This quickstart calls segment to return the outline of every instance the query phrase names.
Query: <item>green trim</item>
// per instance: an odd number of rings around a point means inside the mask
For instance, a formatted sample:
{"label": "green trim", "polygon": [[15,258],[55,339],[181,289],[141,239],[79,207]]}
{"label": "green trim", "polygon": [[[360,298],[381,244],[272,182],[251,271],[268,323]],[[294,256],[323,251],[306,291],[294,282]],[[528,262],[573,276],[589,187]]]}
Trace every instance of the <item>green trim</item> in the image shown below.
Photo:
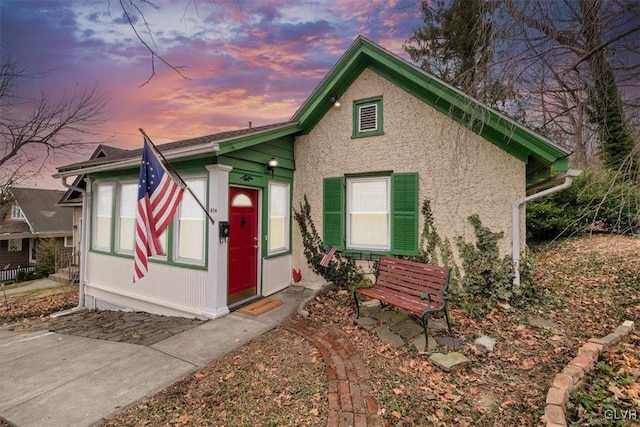
{"label": "green trim", "polygon": [[414,255],[418,253],[418,218],[419,212],[418,208],[419,190],[418,188],[419,182],[417,173],[399,173],[391,175],[391,252],[395,255]]}
{"label": "green trim", "polygon": [[[263,235],[262,242],[264,243],[262,246],[262,255],[264,259],[268,259],[292,253],[292,238],[291,234],[292,216],[291,212],[292,198],[292,182],[288,180],[280,180],[275,179],[267,181],[266,190],[263,190],[263,199],[265,202],[263,208]],[[271,195],[270,188],[270,183],[286,184],[289,190],[288,213],[288,246],[286,250],[269,254],[268,244],[268,240],[263,237],[268,237],[269,233],[269,203]]]}
{"label": "green trim", "polygon": [[[165,260],[152,258],[148,258],[148,262],[151,263],[166,265],[184,268],[188,268],[198,270],[206,270],[209,268],[205,265],[199,265]],[[115,252],[114,253],[106,252],[102,251],[90,250],[90,252],[103,255],[120,258],[129,259],[133,261],[134,255]]]}
{"label": "green trim", "polygon": [[358,173],[345,173],[344,176],[346,178],[357,178],[376,177],[380,176],[384,177],[385,176],[387,177],[392,175],[394,171],[390,170],[387,170],[389,171],[377,171]]}
{"label": "green trim", "polygon": [[[537,162],[550,168],[554,162],[565,158],[569,153],[545,138],[439,80],[361,36],[359,36],[300,108],[293,116],[292,121],[298,121],[303,134],[308,134],[332,106],[329,98],[333,95],[341,96],[367,67],[404,90],[487,140],[525,163]],[[561,163],[555,168],[560,171],[565,166]]]}
{"label": "green trim", "polygon": [[272,141],[276,139],[294,135],[299,132],[298,123],[293,123],[285,127],[272,130],[258,134],[254,134],[237,138],[230,141],[222,142],[220,145],[220,150],[217,152],[218,156],[254,146],[263,143]]}
{"label": "green trim", "polygon": [[393,256],[392,251],[381,251],[365,250],[347,249],[340,254],[348,257],[357,255],[363,258],[369,257],[370,255],[377,256]]}
{"label": "green trim", "polygon": [[[384,134],[383,105],[382,97],[377,97],[368,99],[358,100],[353,102],[353,119],[352,138],[359,138],[382,135]],[[360,108],[365,106],[376,105],[376,129],[371,131],[360,131]]]}
{"label": "green trim", "polygon": [[344,250],[346,246],[345,237],[345,220],[346,198],[345,180],[343,177],[323,178],[323,240],[324,244],[331,245],[340,251]]}
{"label": "green trim", "polygon": [[290,248],[289,250],[285,252],[285,251],[263,256],[263,260],[269,260],[277,258],[283,256],[290,255],[292,254],[292,250]]}
{"label": "green trim", "polygon": [[[119,194],[118,189],[121,183],[131,183],[131,174],[121,173],[116,178],[114,175],[112,180],[100,179],[92,181],[91,185],[102,185],[109,184],[113,188],[111,228],[110,233],[110,250],[106,250],[93,247],[93,243],[95,222],[95,206],[96,200],[95,195],[95,191],[92,192],[90,225],[91,233],[91,244],[89,251],[93,253],[123,258],[134,259],[134,255],[130,253],[125,253],[117,251],[115,247],[116,234],[118,233],[116,216],[117,210],[116,205],[118,202],[117,197]],[[204,217],[205,225],[205,235],[203,256],[204,256],[202,263],[191,263],[174,259],[177,251],[174,244],[175,224],[177,220],[177,216],[173,218],[167,229],[166,259],[160,259],[148,258],[148,262],[183,268],[187,268],[201,270],[207,270],[209,265],[209,232],[210,222],[206,216]],[[205,206],[209,206],[209,175],[200,168],[189,168],[188,171],[197,172],[190,175],[184,175],[183,179],[187,180],[192,179],[204,179],[205,183]],[[178,171],[182,174],[183,171]]]}
{"label": "green trim", "polygon": [[[115,248],[115,237],[114,232],[116,207],[115,209],[116,187],[116,181],[98,181],[92,180],[89,184],[91,187],[91,207],[90,230],[90,244],[89,249],[102,253],[113,253]],[[95,224],[97,204],[96,197],[96,186],[101,185],[108,185],[112,187],[112,200],[110,224],[111,230],[109,246],[109,249],[99,248],[94,248],[95,234]]]}

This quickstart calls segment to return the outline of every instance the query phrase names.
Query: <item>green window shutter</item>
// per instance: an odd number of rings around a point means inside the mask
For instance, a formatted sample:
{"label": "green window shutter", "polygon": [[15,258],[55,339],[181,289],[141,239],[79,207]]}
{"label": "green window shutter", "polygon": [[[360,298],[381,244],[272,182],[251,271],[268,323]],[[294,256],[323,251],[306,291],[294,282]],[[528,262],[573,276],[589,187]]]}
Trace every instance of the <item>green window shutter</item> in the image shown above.
{"label": "green window shutter", "polygon": [[391,179],[392,189],[392,208],[391,235],[392,241],[391,250],[394,255],[414,255],[417,253],[418,237],[418,173],[402,173],[400,174],[393,174]]}
{"label": "green window shutter", "polygon": [[345,210],[344,205],[345,201],[344,192],[344,181],[341,176],[336,178],[325,178],[323,182],[323,241],[325,245],[331,245],[335,247],[339,250],[344,250],[344,224]]}

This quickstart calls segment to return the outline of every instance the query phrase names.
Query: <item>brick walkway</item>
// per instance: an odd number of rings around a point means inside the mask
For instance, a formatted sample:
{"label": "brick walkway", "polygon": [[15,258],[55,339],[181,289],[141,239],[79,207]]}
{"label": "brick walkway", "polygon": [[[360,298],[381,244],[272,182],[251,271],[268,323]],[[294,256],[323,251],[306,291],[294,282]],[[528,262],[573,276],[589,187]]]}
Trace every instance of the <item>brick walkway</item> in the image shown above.
{"label": "brick walkway", "polygon": [[307,320],[292,318],[283,324],[285,328],[303,337],[315,345],[321,354],[327,368],[329,412],[327,426],[334,427],[334,426],[373,427],[383,426],[382,418],[378,413],[378,405],[374,398],[370,395],[371,387],[369,380],[369,375],[361,359],[344,337],[339,336],[335,333],[318,330]]}

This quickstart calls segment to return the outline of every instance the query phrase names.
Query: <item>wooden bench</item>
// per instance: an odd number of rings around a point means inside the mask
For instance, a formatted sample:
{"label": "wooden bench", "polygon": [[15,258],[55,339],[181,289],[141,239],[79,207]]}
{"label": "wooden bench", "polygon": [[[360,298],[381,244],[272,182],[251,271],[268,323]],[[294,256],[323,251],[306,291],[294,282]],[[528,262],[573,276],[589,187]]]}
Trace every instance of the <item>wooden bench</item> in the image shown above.
{"label": "wooden bench", "polygon": [[447,293],[449,278],[449,269],[445,267],[427,264],[384,256],[380,258],[376,276],[376,282],[374,286],[369,288],[359,288],[355,290],[354,295],[357,311],[357,317],[361,316],[358,298],[358,294],[371,298],[377,299],[384,303],[418,314],[425,332],[426,346],[428,345],[427,322],[427,315],[437,312],[444,311],[445,316],[450,336],[453,337],[447,307]]}

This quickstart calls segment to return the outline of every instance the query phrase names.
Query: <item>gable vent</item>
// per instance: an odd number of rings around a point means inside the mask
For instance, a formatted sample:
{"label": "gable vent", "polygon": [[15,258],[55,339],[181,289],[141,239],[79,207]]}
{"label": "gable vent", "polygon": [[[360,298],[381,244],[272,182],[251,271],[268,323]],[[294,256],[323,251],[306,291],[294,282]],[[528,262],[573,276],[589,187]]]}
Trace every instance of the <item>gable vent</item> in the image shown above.
{"label": "gable vent", "polygon": [[378,128],[378,117],[377,104],[367,104],[359,107],[359,132],[367,132],[376,131]]}

